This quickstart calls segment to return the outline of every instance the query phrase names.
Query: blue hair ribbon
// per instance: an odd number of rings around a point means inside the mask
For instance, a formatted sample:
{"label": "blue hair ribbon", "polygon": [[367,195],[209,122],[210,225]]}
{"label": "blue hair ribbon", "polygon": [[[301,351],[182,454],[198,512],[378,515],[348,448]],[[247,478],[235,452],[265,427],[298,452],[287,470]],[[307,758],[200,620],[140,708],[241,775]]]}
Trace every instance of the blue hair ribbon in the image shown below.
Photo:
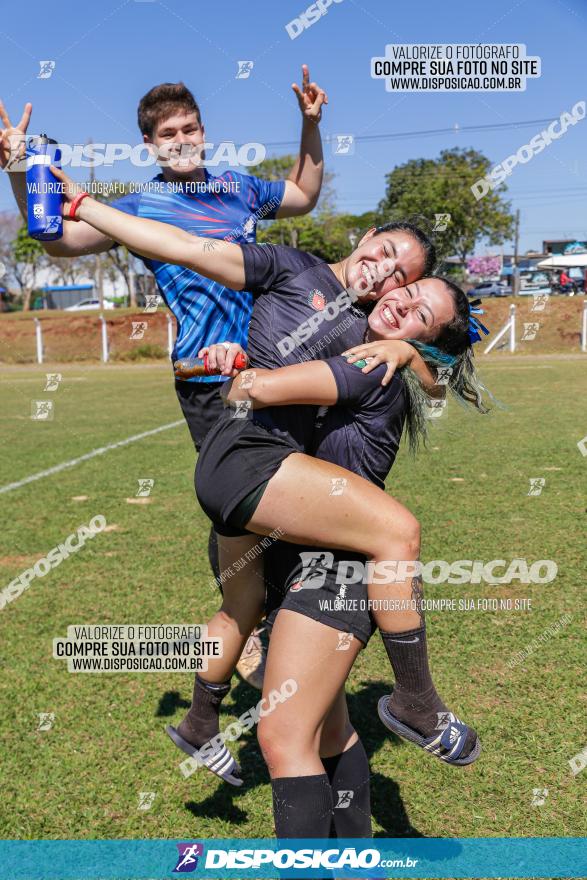
{"label": "blue hair ribbon", "polygon": [[484,314],[484,310],[478,307],[482,304],[480,298],[469,302],[469,326],[468,331],[471,344],[475,343],[482,340],[481,331],[486,335],[490,333],[489,329],[474,316]]}

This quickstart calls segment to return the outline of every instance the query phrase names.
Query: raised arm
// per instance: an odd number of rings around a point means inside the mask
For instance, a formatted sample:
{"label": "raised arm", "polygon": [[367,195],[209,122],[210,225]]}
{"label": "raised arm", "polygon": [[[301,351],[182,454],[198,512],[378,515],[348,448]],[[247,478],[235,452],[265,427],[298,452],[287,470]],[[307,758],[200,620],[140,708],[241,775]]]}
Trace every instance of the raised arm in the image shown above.
{"label": "raised arm", "polygon": [[[25,149],[26,135],[32,111],[32,103],[26,103],[19,123],[13,126],[2,102],[0,100],[0,121],[4,127],[0,129],[0,166],[7,171],[10,183],[16,203],[24,221],[27,222],[27,196],[25,166]],[[114,241],[84,222],[75,224],[65,224],[62,238],[54,241],[40,242],[50,256],[69,257],[105,251],[112,247]]]}
{"label": "raised arm", "polygon": [[[244,260],[241,246],[221,240],[196,236],[165,223],[131,216],[99,202],[87,196],[78,205],[75,216],[110,238],[124,245],[134,252],[147,258],[178,265],[191,269],[233,290],[242,290],[245,284]],[[70,203],[83,191],[63,171],[52,166],[52,172],[64,183],[64,216],[68,216]]]}
{"label": "raised arm", "polygon": [[437,376],[435,368],[431,368],[424,360],[416,348],[404,340],[380,340],[363,343],[344,352],[351,363],[361,360],[367,360],[366,365],[361,369],[366,373],[370,372],[381,364],[386,364],[387,368],[381,384],[385,385],[389,383],[395,371],[404,367],[410,367],[415,374],[426,393],[432,398],[443,398],[447,395],[445,386],[437,385]]}
{"label": "raised arm", "polygon": [[295,83],[291,86],[296,95],[303,120],[299,155],[285,183],[285,190],[282,202],[276,216],[278,218],[303,215],[314,208],[318,200],[322,183],[324,165],[321,138],[319,127],[323,105],[328,103],[328,95],[314,82],[310,82],[308,65],[302,65],[302,89]]}

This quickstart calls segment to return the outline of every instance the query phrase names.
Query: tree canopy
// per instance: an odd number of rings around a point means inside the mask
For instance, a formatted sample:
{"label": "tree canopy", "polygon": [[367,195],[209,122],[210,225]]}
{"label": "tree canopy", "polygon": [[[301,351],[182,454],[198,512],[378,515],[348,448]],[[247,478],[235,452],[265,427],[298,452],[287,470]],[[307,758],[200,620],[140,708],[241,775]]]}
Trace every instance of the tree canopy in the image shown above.
{"label": "tree canopy", "polygon": [[396,219],[412,219],[433,229],[437,215],[450,215],[445,230],[436,232],[438,250],[444,258],[455,254],[464,262],[480,243],[499,245],[512,238],[514,220],[510,204],[502,198],[506,188],[504,183],[477,201],[471,189],[473,184],[488,173],[492,166],[489,159],[476,150],[455,148],[442,151],[437,159],[414,159],[397,167],[386,175],[386,194],[379,204],[379,211],[388,221]]}

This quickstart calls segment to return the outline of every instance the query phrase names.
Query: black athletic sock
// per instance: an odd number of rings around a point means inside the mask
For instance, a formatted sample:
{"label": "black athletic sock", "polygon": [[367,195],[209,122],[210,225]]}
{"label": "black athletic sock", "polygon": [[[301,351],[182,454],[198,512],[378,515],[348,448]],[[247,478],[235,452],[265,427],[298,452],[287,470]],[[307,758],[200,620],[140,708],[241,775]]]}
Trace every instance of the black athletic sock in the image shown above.
{"label": "black athletic sock", "polygon": [[[429,668],[427,651],[426,630],[425,626],[401,633],[380,632],[394,672],[396,683],[388,704],[390,710],[398,719],[414,729],[423,736],[428,737],[439,733],[442,728],[442,714],[450,711],[439,696],[432,680]],[[476,739],[476,733],[471,727],[461,757],[466,756],[472,749]]]}
{"label": "black athletic sock", "polygon": [[329,838],[333,814],[332,790],[326,773],[312,776],[284,777],[272,780],[273,804],[276,838]]}
{"label": "black athletic sock", "polygon": [[229,681],[220,684],[207,682],[196,674],[193,693],[192,704],[188,712],[177,728],[178,733],[191,744],[198,748],[208,741],[219,732],[219,713],[222,700],[228,694],[231,685]]}
{"label": "black athletic sock", "polygon": [[351,748],[338,755],[321,759],[331,784],[333,800],[333,836],[339,838],[372,838],[370,791],[370,774],[368,758],[362,743],[359,739]]}

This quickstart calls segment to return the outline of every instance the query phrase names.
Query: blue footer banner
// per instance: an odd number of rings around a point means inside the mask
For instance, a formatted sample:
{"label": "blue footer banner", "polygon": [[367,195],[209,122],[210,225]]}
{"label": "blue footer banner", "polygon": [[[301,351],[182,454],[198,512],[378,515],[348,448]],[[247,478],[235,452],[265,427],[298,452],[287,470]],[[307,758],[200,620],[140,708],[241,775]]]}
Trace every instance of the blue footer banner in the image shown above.
{"label": "blue footer banner", "polygon": [[0,880],[144,880],[179,877],[186,874],[206,878],[379,878],[587,878],[587,838],[528,838],[398,839],[376,838],[371,840],[359,839],[306,839],[286,840],[264,839],[153,840],[38,840],[0,841]]}

